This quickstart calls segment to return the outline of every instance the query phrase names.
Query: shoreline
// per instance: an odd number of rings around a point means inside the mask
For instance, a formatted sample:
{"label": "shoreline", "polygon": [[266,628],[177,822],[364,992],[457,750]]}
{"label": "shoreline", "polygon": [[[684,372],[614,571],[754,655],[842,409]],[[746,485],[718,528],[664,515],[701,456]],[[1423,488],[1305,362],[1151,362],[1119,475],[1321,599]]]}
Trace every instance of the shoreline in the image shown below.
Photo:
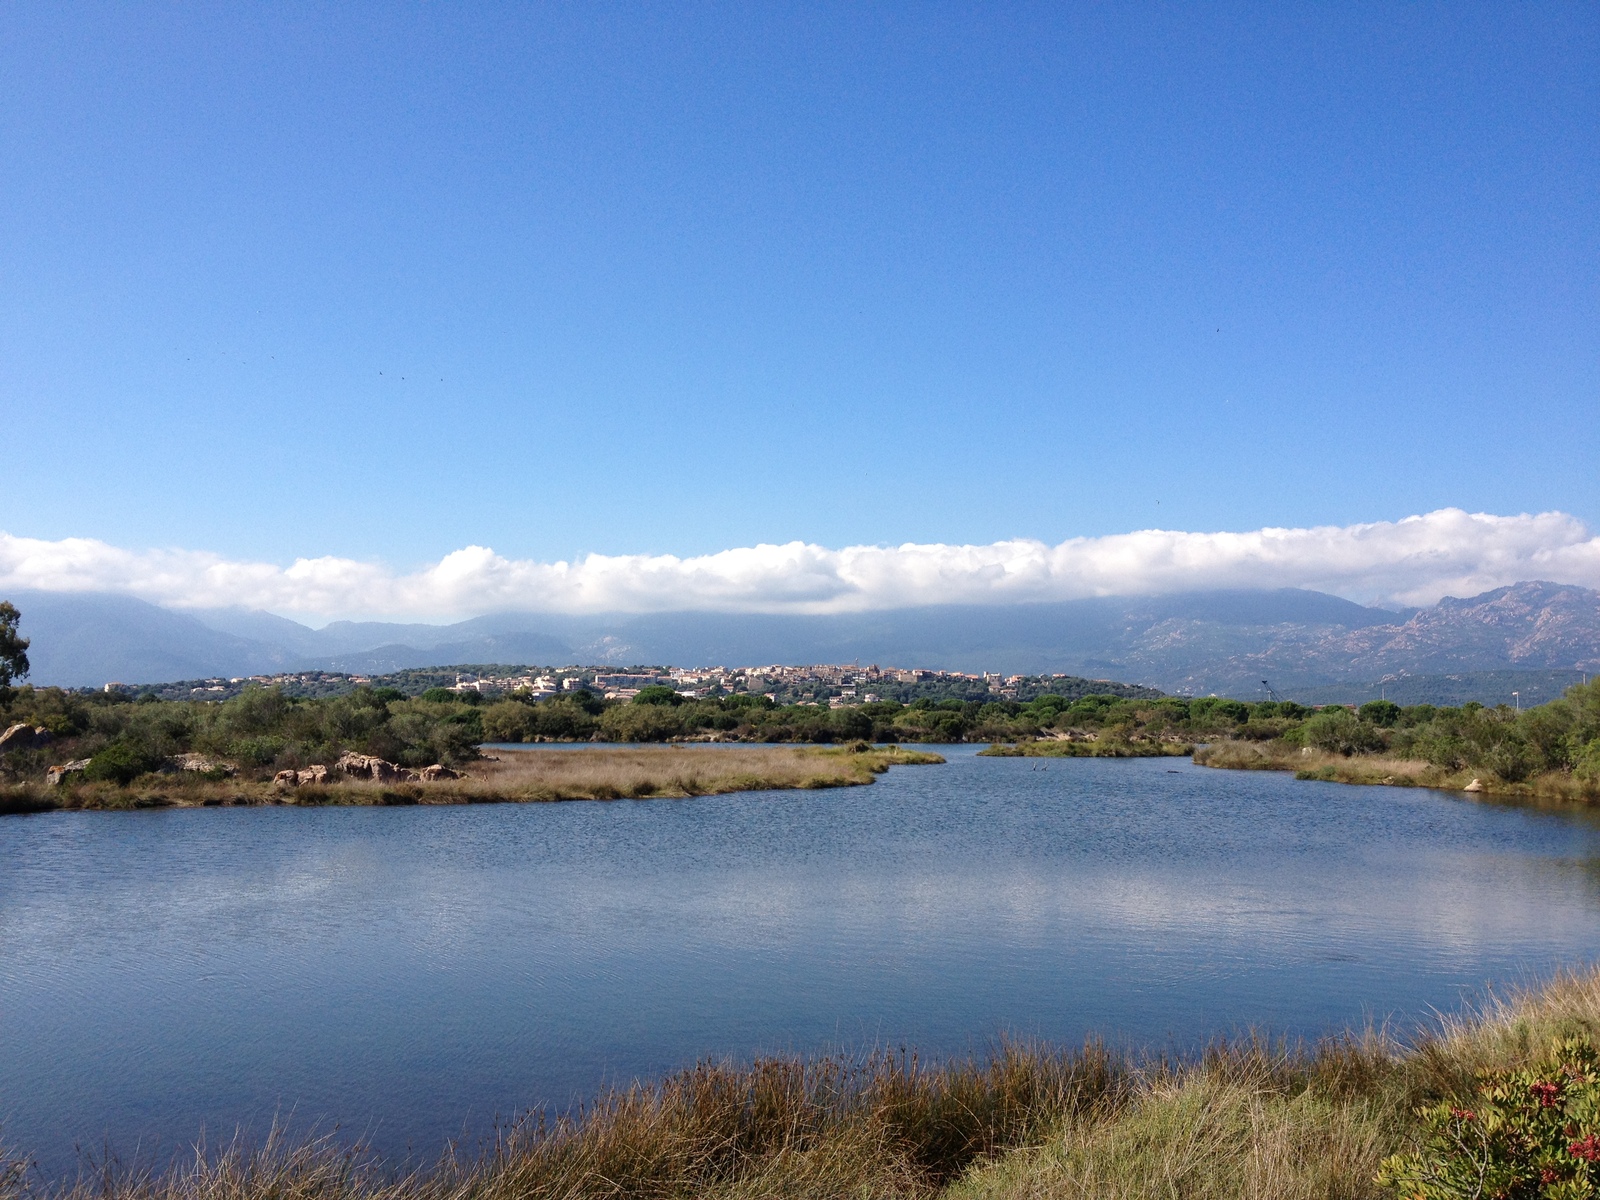
{"label": "shoreline", "polygon": [[731,746],[716,755],[686,758],[682,750],[669,745],[611,748],[602,744],[576,743],[570,748],[484,758],[467,762],[454,780],[377,782],[351,779],[289,787],[267,780],[207,779],[196,773],[144,776],[125,786],[110,783],[18,784],[0,791],[0,815],[64,811],[115,811],[264,806],[394,806],[672,799],[750,791],[801,790],[868,785],[894,765],[941,765],[945,760],[937,754],[895,747]]}
{"label": "shoreline", "polygon": [[1225,770],[1266,770],[1292,773],[1297,780],[1328,782],[1366,786],[1415,787],[1456,792],[1483,798],[1553,801],[1586,808],[1600,804],[1600,786],[1586,783],[1566,772],[1547,772],[1519,782],[1507,782],[1482,767],[1452,770],[1419,760],[1377,754],[1346,756],[1294,747],[1283,748],[1256,742],[1226,740],[1197,747],[1192,758],[1196,765]]}
{"label": "shoreline", "polygon": [[977,753],[979,757],[1103,758],[1170,757],[1189,757],[1195,753],[1196,745],[1188,742],[1145,741],[1136,743],[1092,740],[1041,739],[1035,741],[1015,743],[995,743]]}

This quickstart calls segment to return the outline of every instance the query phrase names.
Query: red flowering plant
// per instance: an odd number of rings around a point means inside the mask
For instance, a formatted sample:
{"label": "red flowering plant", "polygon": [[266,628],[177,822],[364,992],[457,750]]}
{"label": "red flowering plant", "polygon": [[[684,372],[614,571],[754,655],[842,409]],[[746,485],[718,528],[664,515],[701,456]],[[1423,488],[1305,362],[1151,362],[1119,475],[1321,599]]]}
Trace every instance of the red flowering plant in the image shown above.
{"label": "red flowering plant", "polygon": [[1600,1200],[1600,1056],[1585,1038],[1572,1038],[1556,1043],[1548,1055],[1529,1069],[1481,1075],[1477,1097],[1468,1105],[1445,1103],[1418,1110],[1424,1131],[1417,1151],[1392,1156],[1383,1163],[1376,1181],[1404,1200]]}

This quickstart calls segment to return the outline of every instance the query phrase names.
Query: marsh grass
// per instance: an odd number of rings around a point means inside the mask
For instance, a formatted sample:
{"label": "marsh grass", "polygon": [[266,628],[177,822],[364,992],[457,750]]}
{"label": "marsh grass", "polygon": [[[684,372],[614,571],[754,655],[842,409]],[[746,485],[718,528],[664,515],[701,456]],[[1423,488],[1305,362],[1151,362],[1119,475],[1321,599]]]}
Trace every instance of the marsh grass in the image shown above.
{"label": "marsh grass", "polygon": [[939,755],[893,747],[877,748],[862,743],[847,747],[765,746],[697,749],[662,746],[497,752],[497,757],[467,764],[460,779],[421,783],[377,783],[353,780],[288,789],[264,781],[207,779],[195,773],[144,776],[123,787],[109,782],[73,782],[54,789],[40,784],[18,784],[0,795],[0,812],[45,811],[58,808],[111,810],[263,804],[332,805],[394,805],[680,798],[751,790],[825,788],[868,784],[892,765],[943,763]]}
{"label": "marsh grass", "polygon": [[587,1108],[553,1119],[537,1112],[508,1127],[473,1156],[451,1146],[431,1168],[397,1171],[330,1138],[298,1140],[277,1128],[256,1146],[242,1139],[156,1172],[101,1165],[55,1187],[0,1169],[0,1200],[542,1200],[824,1197],[995,1200],[1377,1200],[1377,1163],[1413,1137],[1417,1105],[1470,1096],[1478,1072],[1526,1066],[1557,1038],[1582,1034],[1600,1042],[1600,973],[1586,971],[1437,1022],[1405,1045],[1381,1030],[1305,1046],[1256,1039],[1216,1045],[1193,1060],[1131,1059],[1092,1045],[1070,1052],[1039,1045],[1003,1044],[986,1059],[928,1065],[905,1053],[860,1058],[768,1059],[744,1067],[706,1063],[660,1082],[610,1091]]}
{"label": "marsh grass", "polygon": [[1225,769],[1290,771],[1299,779],[1366,785],[1411,786],[1461,791],[1477,779],[1482,795],[1585,803],[1600,801],[1600,786],[1564,771],[1549,772],[1511,783],[1482,767],[1453,770],[1423,761],[1377,754],[1345,756],[1280,744],[1230,740],[1199,747],[1193,757],[1197,764]]}
{"label": "marsh grass", "polygon": [[1094,757],[1130,758],[1135,757],[1186,757],[1194,753],[1196,747],[1190,743],[1149,740],[1136,742],[1120,741],[1075,741],[1043,739],[1016,743],[996,743],[978,753],[982,757],[1045,757],[1049,758]]}

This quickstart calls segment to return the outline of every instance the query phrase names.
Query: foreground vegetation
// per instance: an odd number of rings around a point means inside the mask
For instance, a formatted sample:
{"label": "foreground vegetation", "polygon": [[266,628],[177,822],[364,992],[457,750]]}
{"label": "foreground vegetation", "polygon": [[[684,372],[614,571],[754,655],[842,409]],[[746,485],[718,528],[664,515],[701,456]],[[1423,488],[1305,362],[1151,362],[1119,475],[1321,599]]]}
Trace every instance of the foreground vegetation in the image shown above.
{"label": "foreground vegetation", "polygon": [[[432,1167],[402,1173],[331,1140],[296,1141],[279,1130],[254,1148],[242,1140],[157,1174],[102,1166],[59,1188],[39,1184],[20,1164],[0,1173],[0,1200],[388,1200],[582,1200],[608,1198],[898,1197],[961,1200],[1354,1200],[1422,1196],[1427,1200],[1491,1195],[1566,1200],[1593,1195],[1596,1115],[1582,1108],[1588,1081],[1561,1074],[1600,1044],[1600,974],[1585,972],[1430,1030],[1404,1046],[1376,1032],[1301,1048],[1258,1041],[1218,1045],[1194,1060],[1130,1059],[1094,1045],[1075,1051],[1007,1044],[983,1060],[929,1064],[903,1052],[858,1059],[768,1059],[746,1067],[707,1063],[661,1082],[611,1091],[582,1111],[557,1119],[536,1112],[509,1127],[478,1157],[449,1151]],[[1472,1188],[1477,1142],[1449,1135],[1500,1114],[1498,1191]],[[1532,1125],[1542,1116],[1549,1146],[1519,1138],[1517,1119]]]}

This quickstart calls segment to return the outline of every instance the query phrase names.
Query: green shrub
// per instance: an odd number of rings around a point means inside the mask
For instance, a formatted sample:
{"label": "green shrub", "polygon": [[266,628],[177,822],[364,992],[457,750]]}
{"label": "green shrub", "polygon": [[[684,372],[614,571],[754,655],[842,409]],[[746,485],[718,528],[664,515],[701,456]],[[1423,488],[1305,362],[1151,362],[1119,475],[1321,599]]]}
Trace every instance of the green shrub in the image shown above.
{"label": "green shrub", "polygon": [[1305,723],[1305,736],[1308,744],[1328,752],[1349,756],[1357,753],[1377,751],[1385,748],[1385,742],[1374,726],[1362,720],[1354,713],[1344,707],[1332,707],[1320,711]]}
{"label": "green shrub", "polygon": [[85,778],[92,781],[109,781],[125,786],[138,776],[155,771],[162,765],[163,758],[147,747],[127,739],[120,739],[106,747],[92,757],[84,773]]}
{"label": "green shrub", "polygon": [[600,719],[599,726],[604,736],[611,740],[630,742],[648,742],[663,741],[682,733],[682,724],[674,707],[667,705],[645,704],[617,705],[607,710]]}
{"label": "green shrub", "polygon": [[1363,703],[1358,710],[1358,717],[1380,727],[1391,728],[1397,724],[1401,714],[1401,709],[1396,703],[1381,699]]}
{"label": "green shrub", "polygon": [[1574,768],[1574,774],[1586,781],[1600,783],[1600,739],[1588,744],[1577,758]]}
{"label": "green shrub", "polygon": [[485,709],[482,714],[482,726],[485,738],[489,741],[502,743],[523,742],[530,740],[535,726],[534,714],[530,706],[515,700],[503,700]]}
{"label": "green shrub", "polygon": [[1589,1200],[1600,1195],[1600,1058],[1586,1038],[1571,1038],[1556,1044],[1548,1055],[1529,1069],[1481,1075],[1477,1098],[1466,1106],[1446,1102],[1418,1111],[1425,1131],[1420,1150],[1388,1158],[1379,1173],[1378,1182],[1405,1200],[1462,1200],[1496,1197],[1506,1200]]}
{"label": "green shrub", "polygon": [[631,702],[636,705],[678,706],[683,704],[685,699],[672,688],[664,685],[652,685],[639,690]]}

